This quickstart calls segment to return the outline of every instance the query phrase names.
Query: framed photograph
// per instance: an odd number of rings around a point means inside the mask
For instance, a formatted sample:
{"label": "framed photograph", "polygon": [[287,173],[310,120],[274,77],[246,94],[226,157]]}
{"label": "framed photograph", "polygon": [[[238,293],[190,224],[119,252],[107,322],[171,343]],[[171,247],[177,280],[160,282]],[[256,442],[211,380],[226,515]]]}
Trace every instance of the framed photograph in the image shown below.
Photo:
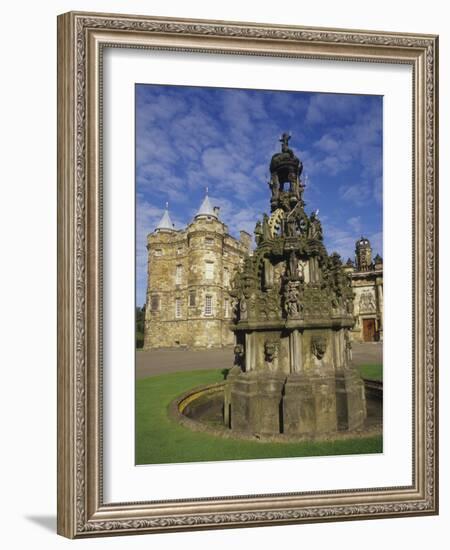
{"label": "framed photograph", "polygon": [[437,164],[438,36],[300,27],[293,21],[278,25],[70,12],[58,17],[58,533],[71,538],[111,535],[438,514],[437,333]]}

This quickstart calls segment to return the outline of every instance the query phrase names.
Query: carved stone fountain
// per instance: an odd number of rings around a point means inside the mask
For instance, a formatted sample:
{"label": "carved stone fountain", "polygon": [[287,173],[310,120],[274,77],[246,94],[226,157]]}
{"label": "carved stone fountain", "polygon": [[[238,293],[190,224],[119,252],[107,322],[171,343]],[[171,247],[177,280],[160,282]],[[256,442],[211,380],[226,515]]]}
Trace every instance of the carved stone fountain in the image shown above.
{"label": "carved stone fountain", "polygon": [[234,302],[235,364],[228,374],[224,394],[224,423],[233,431],[255,434],[317,435],[362,428],[366,417],[366,408],[364,384],[359,374],[351,364],[351,346],[349,330],[354,324],[351,286],[338,253],[328,254],[324,246],[321,222],[316,213],[306,215],[303,200],[302,163],[289,147],[290,136],[282,134],[282,151],[272,156],[270,166],[271,214],[256,223],[255,234],[257,247],[234,278],[232,292]]}

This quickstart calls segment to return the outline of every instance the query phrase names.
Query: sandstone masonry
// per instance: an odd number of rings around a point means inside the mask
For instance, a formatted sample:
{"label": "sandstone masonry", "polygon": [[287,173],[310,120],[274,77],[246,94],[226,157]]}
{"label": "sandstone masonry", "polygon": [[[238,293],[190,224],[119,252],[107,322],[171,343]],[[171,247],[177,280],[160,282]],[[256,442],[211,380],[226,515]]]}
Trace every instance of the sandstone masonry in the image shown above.
{"label": "sandstone masonry", "polygon": [[362,236],[355,244],[355,264],[349,259],[345,267],[346,271],[350,274],[354,296],[354,310],[355,324],[351,332],[352,340],[362,342],[383,341],[383,259],[377,254],[372,261],[372,249],[369,240]]}
{"label": "sandstone masonry", "polygon": [[174,230],[167,210],[155,231],[149,234],[147,239],[148,259],[148,281],[146,306],[144,346],[146,350],[166,347],[209,348],[233,345],[234,337],[229,328],[232,317],[232,302],[229,292],[232,279],[237,268],[250,253],[252,239],[248,233],[241,231],[239,240],[229,235],[227,226],[219,219],[218,208],[213,208],[207,195],[197,214],[191,223],[183,230]]}

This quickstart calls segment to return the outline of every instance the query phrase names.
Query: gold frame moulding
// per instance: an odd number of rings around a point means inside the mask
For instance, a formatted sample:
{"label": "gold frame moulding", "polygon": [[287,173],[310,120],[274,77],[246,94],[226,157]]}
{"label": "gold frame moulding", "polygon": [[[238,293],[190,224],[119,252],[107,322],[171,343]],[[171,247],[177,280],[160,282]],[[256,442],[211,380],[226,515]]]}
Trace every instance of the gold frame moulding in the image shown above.
{"label": "gold frame moulding", "polygon": [[[230,22],[71,12],[58,17],[58,430],[58,533],[73,538],[92,536],[236,527],[436,514],[438,509],[437,452],[437,120],[438,37],[426,35]],[[413,461],[412,484],[408,486],[297,493],[155,501],[150,493],[145,503],[107,503],[103,502],[102,451],[102,178],[101,122],[102,56],[104,47],[156,49],[197,52],[206,56],[211,53],[407,64],[412,67],[413,104],[412,108],[413,136],[412,172],[413,230],[413,373],[412,378],[413,406]]]}

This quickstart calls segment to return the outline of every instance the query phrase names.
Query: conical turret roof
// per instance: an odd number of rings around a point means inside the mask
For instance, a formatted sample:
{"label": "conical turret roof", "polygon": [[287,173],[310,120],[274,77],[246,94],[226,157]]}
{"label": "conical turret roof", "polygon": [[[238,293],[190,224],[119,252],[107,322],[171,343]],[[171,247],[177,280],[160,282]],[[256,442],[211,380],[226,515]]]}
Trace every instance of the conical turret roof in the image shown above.
{"label": "conical turret roof", "polygon": [[156,230],[173,230],[174,228],[174,224],[173,224],[169,214],[168,206],[166,203],[166,208],[162,217],[156,228]]}
{"label": "conical turret roof", "polygon": [[197,213],[196,212],[196,217],[205,215],[206,216],[213,216],[217,219],[217,212],[215,212],[214,208],[212,205],[208,195],[206,191],[206,195]]}

